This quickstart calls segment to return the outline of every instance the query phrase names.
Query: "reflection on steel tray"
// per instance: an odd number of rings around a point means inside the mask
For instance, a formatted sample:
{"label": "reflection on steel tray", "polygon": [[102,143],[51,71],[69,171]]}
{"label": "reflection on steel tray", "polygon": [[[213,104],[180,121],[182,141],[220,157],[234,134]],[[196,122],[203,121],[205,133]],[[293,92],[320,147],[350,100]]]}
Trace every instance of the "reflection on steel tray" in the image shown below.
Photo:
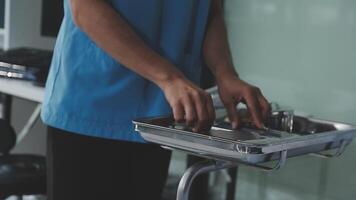
{"label": "reflection on steel tray", "polygon": [[189,153],[216,160],[228,161],[247,164],[253,166],[259,163],[275,160],[279,160],[279,166],[284,164],[285,160],[289,157],[297,156],[312,153],[317,153],[322,156],[327,157],[333,155],[321,154],[319,152],[332,149],[337,149],[336,156],[341,154],[356,135],[356,128],[350,125],[295,115],[290,111],[277,111],[272,113],[266,122],[267,129],[256,129],[248,123],[243,124],[241,128],[237,130],[232,130],[230,124],[222,119],[216,121],[215,124],[210,131],[202,133],[193,133],[190,128],[183,125],[175,123],[172,117],[160,117],[140,119],[134,121],[137,130],[146,141],[157,143],[166,147],[182,150]]}

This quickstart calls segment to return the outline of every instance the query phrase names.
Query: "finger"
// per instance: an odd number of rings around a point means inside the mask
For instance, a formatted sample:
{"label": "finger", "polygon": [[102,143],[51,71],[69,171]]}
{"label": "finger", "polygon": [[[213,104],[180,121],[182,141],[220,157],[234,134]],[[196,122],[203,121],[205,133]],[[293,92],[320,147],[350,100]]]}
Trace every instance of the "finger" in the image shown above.
{"label": "finger", "polygon": [[214,122],[216,117],[215,115],[215,111],[213,103],[213,101],[210,95],[209,94],[207,100],[206,105],[206,109],[207,109],[210,121],[210,125],[209,129],[210,129]]}
{"label": "finger", "polygon": [[259,94],[258,97],[258,99],[262,113],[263,117],[263,119],[267,119],[270,113],[271,109],[270,105],[266,98],[261,94]]}
{"label": "finger", "polygon": [[192,127],[195,123],[197,118],[196,113],[195,107],[193,102],[191,98],[188,96],[182,101],[183,103],[186,124],[188,127]]}
{"label": "finger", "polygon": [[173,113],[174,118],[176,122],[180,123],[184,121],[184,109],[181,103],[180,102],[176,102],[172,107]]}
{"label": "finger", "polygon": [[203,130],[207,130],[209,126],[209,118],[208,113],[206,109],[206,101],[207,101],[203,95],[201,94],[196,94],[193,96],[194,104],[195,102],[195,107],[197,114],[197,121],[193,129],[194,132],[198,132]]}
{"label": "finger", "polygon": [[262,128],[263,126],[260,106],[258,100],[258,99],[255,93],[248,93],[248,94],[244,96],[247,106],[250,112],[252,117],[252,121],[253,121],[257,128]]}
{"label": "finger", "polygon": [[229,119],[231,123],[233,129],[237,129],[239,125],[239,119],[237,110],[236,105],[237,104],[232,101],[226,104],[226,108]]}
{"label": "finger", "polygon": [[205,109],[206,113],[206,121],[202,130],[202,131],[206,131],[211,130],[209,129],[213,126],[215,119],[215,111],[212,99],[210,94],[206,94],[204,95],[205,101],[205,105],[204,103],[203,109]]}

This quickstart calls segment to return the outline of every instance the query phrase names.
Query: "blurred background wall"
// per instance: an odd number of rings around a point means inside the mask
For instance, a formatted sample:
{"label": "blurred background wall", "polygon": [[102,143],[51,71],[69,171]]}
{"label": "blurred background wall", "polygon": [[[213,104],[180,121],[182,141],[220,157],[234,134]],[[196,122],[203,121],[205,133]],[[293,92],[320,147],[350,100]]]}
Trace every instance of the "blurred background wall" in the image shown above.
{"label": "blurred background wall", "polygon": [[[293,108],[298,111],[320,118],[356,124],[356,0],[225,0],[225,13],[231,47],[235,65],[242,78],[260,87],[269,100]],[[238,199],[291,200],[295,199],[312,200],[348,200],[356,198],[356,146],[355,141],[346,151],[342,157],[329,160],[307,156],[300,158],[288,160],[286,167],[278,172],[269,175],[255,170],[241,167],[237,193]]]}

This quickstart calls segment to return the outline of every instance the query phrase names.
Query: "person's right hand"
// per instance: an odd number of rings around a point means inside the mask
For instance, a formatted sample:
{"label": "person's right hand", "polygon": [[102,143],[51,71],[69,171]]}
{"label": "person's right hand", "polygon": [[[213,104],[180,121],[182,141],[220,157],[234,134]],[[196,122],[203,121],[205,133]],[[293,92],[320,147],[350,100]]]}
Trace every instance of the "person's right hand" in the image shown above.
{"label": "person's right hand", "polygon": [[271,110],[270,105],[267,99],[265,98],[260,89],[255,86],[251,85],[246,82],[242,80],[236,75],[230,74],[232,75],[226,75],[222,78],[218,79],[217,83],[219,90],[219,94],[221,99],[225,106],[230,120],[234,129],[239,127],[240,123],[240,117],[238,113],[237,107],[238,103],[242,102],[246,104],[252,119],[252,120],[257,128],[264,128],[263,122],[267,117]]}
{"label": "person's right hand", "polygon": [[213,102],[210,95],[206,92],[198,87],[190,81],[184,78],[180,78],[173,80],[166,83],[161,87],[164,93],[166,98],[170,105],[173,111],[174,118],[176,122],[185,122],[187,126],[192,127],[192,130],[195,132],[205,131],[210,129],[215,119],[215,111],[213,106]]}

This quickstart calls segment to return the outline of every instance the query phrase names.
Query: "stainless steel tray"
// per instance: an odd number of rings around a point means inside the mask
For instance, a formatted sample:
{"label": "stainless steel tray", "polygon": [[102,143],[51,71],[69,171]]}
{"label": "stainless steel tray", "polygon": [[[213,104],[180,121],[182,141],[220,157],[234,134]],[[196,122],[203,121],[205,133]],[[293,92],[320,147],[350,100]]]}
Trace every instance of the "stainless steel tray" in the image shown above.
{"label": "stainless steel tray", "polygon": [[338,149],[334,155],[324,154],[318,154],[325,157],[339,156],[356,135],[356,127],[346,124],[307,117],[295,115],[285,111],[279,111],[271,114],[267,123],[268,129],[257,129],[248,124],[237,130],[230,129],[230,124],[220,119],[215,124],[209,132],[199,133],[192,132],[190,128],[175,123],[172,117],[158,117],[133,120],[137,132],[147,141],[159,144],[165,147],[182,150],[189,153],[216,160],[235,162],[242,163],[255,166],[256,164],[279,159],[278,168],[283,165],[288,157],[298,156],[311,153],[318,153],[325,150]]}

